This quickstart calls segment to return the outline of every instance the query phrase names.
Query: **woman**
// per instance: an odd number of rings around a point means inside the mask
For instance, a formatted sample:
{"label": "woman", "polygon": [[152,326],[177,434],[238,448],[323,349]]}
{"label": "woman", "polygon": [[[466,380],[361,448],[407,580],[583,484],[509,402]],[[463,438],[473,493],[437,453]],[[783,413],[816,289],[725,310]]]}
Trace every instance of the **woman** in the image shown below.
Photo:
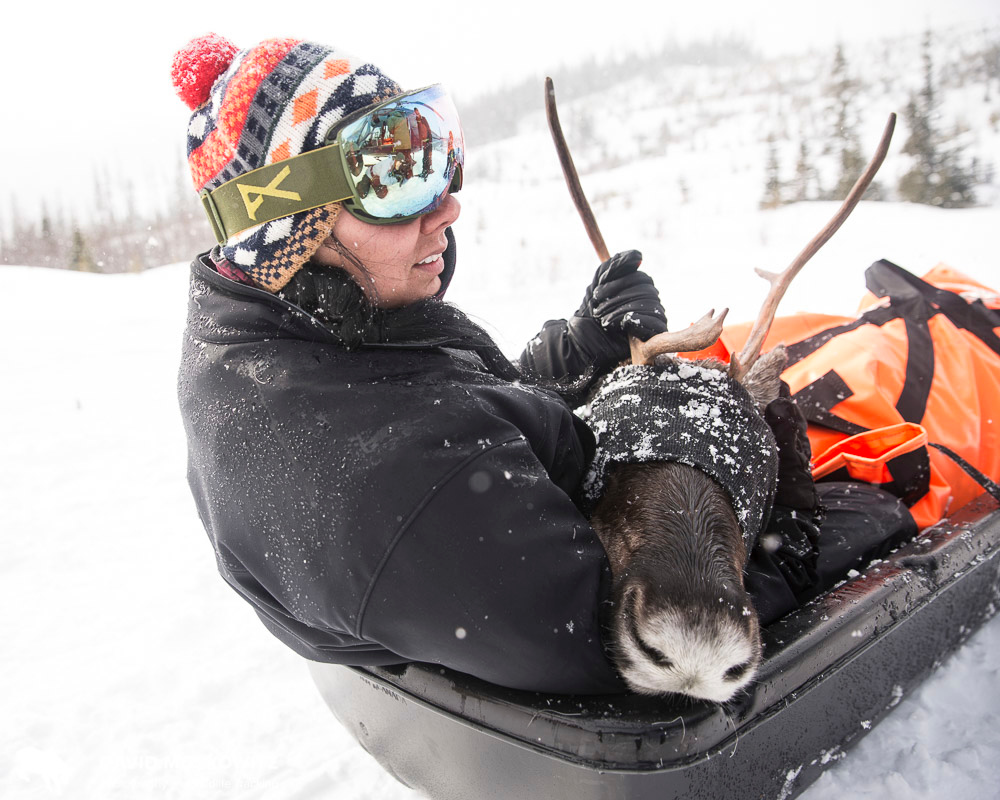
{"label": "woman", "polygon": [[[436,662],[506,686],[537,691],[593,693],[624,689],[602,649],[598,618],[608,576],[607,557],[574,499],[594,444],[567,401],[628,355],[627,333],[646,338],[667,328],[652,279],[638,271],[639,253],[623,253],[602,264],[571,319],[550,321],[513,366],[484,332],[441,300],[455,271],[455,239],[464,146],[455,110],[439,86],[407,93],[373,66],[318,44],[272,39],[242,52],[214,34],[193,41],[174,58],[174,83],[194,112],[188,128],[188,163],[220,245],[195,261],[178,393],[189,442],[189,483],[224,578],[249,602],[272,633],[307,659],[358,665],[382,665],[412,661]],[[399,170],[384,192],[358,190],[363,178],[400,159],[425,166],[416,176]],[[380,134],[385,112],[409,120],[411,136]]]}

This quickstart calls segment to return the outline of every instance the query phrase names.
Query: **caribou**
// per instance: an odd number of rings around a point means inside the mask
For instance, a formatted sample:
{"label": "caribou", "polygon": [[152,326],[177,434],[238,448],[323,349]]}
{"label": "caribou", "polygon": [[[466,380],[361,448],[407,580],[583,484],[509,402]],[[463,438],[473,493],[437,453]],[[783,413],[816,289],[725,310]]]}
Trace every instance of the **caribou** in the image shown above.
{"label": "caribou", "polygon": [[[768,515],[747,511],[769,502],[767,481],[758,474],[767,439],[758,437],[760,444],[724,453],[712,442],[692,442],[712,455],[700,461],[675,454],[660,459],[646,441],[636,457],[619,460],[614,434],[622,428],[600,422],[598,457],[604,452],[604,474],[591,486],[600,492],[589,518],[609,557],[613,580],[610,607],[605,624],[611,658],[631,690],[646,694],[674,693],[722,704],[752,683],[762,657],[760,621],[744,585],[744,569],[750,548]],[[798,272],[835,233],[857,205],[885,158],[896,120],[891,113],[876,152],[835,215],[780,274],[757,269],[771,286],[744,347],[726,363],[713,359],[686,360],[677,354],[705,350],[719,339],[726,313],[710,312],[688,329],[660,334],[645,342],[631,340],[631,362],[616,369],[598,390],[611,404],[649,402],[649,391],[635,389],[630,382],[693,387],[694,399],[673,402],[688,417],[701,416],[705,422],[678,434],[687,439],[715,432],[709,425],[765,428],[763,409],[777,397],[786,357],[782,345],[760,354],[781,298]],[[549,124],[569,190],[600,258],[606,260],[609,253],[582,190],[559,123],[551,79],[546,79],[545,105]],[[661,406],[643,409],[653,431],[666,424],[665,439],[677,431],[663,420],[675,410]],[[739,498],[743,482],[763,485],[756,499]],[[726,419],[734,408],[743,418]],[[720,472],[719,460],[734,462]]]}

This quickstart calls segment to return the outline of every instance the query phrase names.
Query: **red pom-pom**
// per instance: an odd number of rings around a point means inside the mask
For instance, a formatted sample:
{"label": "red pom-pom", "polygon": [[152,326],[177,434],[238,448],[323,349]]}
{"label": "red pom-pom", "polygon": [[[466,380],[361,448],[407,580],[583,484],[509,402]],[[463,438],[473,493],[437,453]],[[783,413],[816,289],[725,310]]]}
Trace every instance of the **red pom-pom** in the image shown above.
{"label": "red pom-pom", "polygon": [[211,33],[192,40],[175,54],[172,65],[171,76],[173,84],[180,98],[193,110],[205,102],[208,98],[214,82],[231,64],[238,50],[231,42],[217,34]]}

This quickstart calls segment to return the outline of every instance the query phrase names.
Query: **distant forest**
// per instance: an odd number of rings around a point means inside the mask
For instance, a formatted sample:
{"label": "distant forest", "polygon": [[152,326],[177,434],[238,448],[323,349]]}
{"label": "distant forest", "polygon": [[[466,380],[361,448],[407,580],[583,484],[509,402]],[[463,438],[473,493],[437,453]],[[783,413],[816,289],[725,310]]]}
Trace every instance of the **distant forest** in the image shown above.
{"label": "distant forest", "polygon": [[[953,89],[981,83],[984,89],[983,102],[990,103],[995,96],[991,91],[993,82],[1000,84],[1000,42],[994,41],[981,51],[963,55],[963,71],[957,74],[952,64],[941,78],[934,64],[932,35],[926,33],[920,47],[920,88],[911,95],[896,125],[908,133],[899,151],[911,158],[911,166],[892,190],[877,181],[871,185],[864,198],[870,200],[894,199],[944,208],[965,208],[978,204],[976,187],[994,183],[994,165],[966,153],[962,125],[946,120],[942,111],[943,83],[947,81]],[[846,196],[867,162],[858,134],[858,102],[865,85],[861,77],[852,73],[842,47],[837,46],[824,88],[832,118],[828,135],[822,142],[799,140],[794,175],[783,177],[778,157],[775,135],[769,136],[764,189],[760,204],[761,208],[774,208],[787,203],[811,200],[839,200]],[[813,159],[815,152],[832,157],[836,166],[834,181],[827,186],[821,186]],[[993,112],[990,122],[995,130],[1000,122],[1000,109]]]}
{"label": "distant forest", "polygon": [[[90,219],[73,219],[53,201],[29,219],[12,198],[0,210],[0,264],[27,265],[108,273],[135,272],[188,259],[215,243],[211,230],[195,194],[183,160],[179,157],[168,210],[144,215],[136,210],[131,185],[111,185],[110,179],[95,172],[93,210]],[[960,122],[945,118],[941,105],[946,92],[974,86],[994,109],[988,120],[994,131],[1000,127],[1000,31],[983,32],[973,47],[964,47],[934,64],[934,40],[929,32],[920,44],[920,63],[913,65],[911,74],[921,74],[921,87],[912,92],[901,117],[901,152],[910,157],[911,168],[895,186],[873,185],[868,199],[895,199],[944,207],[966,207],[980,202],[976,188],[994,183],[994,165],[966,154]],[[823,56],[822,95],[834,122],[825,136],[796,143],[798,158],[793,172],[782,166],[775,134],[768,136],[760,205],[770,209],[791,202],[842,198],[866,162],[859,141],[859,107],[868,84],[879,79],[851,66],[841,46]],[[648,54],[615,54],[553,71],[561,105],[620,86],[627,93],[627,82],[641,76],[666,75],[683,66],[756,69],[767,64],[748,44],[731,39],[687,46],[668,44]],[[509,122],[542,112],[542,81],[537,77],[459,103],[467,142],[478,148],[518,132]],[[836,161],[836,179],[820,186],[815,160],[819,156]],[[779,94],[793,90],[779,82],[768,90]],[[126,200],[114,209],[106,199],[113,194]],[[891,48],[887,43],[884,58],[888,59]]]}
{"label": "distant forest", "polygon": [[[56,206],[43,205],[39,218],[29,221],[22,217],[14,200],[9,203],[10,215],[0,215],[0,264],[35,266],[103,273],[141,272],[146,269],[187,260],[214,244],[214,236],[195,192],[184,162],[178,158],[174,183],[170,190],[169,212],[142,214],[135,210],[137,204],[131,200],[133,190],[130,184],[113,185],[107,176],[95,174],[92,218],[84,222],[68,216]],[[114,193],[127,200],[121,205],[132,210],[127,213],[115,210],[107,200]]]}

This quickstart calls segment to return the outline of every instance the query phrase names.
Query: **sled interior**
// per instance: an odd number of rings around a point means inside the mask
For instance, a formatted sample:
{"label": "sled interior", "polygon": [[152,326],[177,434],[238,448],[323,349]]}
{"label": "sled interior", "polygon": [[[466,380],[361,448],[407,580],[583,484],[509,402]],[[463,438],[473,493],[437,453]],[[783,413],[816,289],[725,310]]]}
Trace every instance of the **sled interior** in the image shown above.
{"label": "sled interior", "polygon": [[340,721],[391,775],[427,796],[441,800],[544,797],[549,799],[774,797],[786,800],[797,795],[840,757],[1000,607],[1000,508],[986,495],[810,603],[768,626],[763,633],[765,658],[757,682],[726,706],[669,697],[653,698],[631,695],[596,697],[551,696],[509,690],[434,665],[414,664],[385,668],[353,668],[312,662],[309,667],[322,696]]}

